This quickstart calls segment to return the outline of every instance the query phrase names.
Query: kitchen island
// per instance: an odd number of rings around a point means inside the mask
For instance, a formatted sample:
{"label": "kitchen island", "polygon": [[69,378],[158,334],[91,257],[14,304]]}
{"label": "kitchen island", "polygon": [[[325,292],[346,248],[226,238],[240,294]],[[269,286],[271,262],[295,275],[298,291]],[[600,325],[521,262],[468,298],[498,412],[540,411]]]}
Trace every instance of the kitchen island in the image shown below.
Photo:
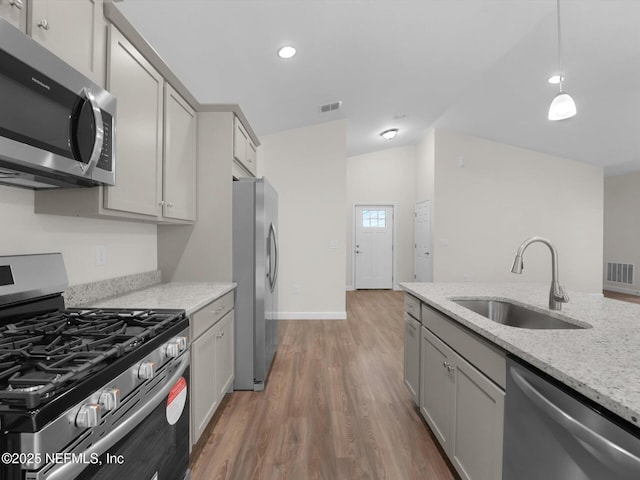
{"label": "kitchen island", "polygon": [[[570,301],[562,306],[562,311],[549,311],[548,306],[548,286],[525,284],[425,283],[402,283],[402,287],[410,294],[506,351],[517,356],[636,426],[640,426],[640,305],[605,298],[599,295],[581,293],[569,291]],[[588,328],[576,329],[535,330],[518,328],[502,325],[455,303],[451,299],[470,299],[474,298],[506,300]]]}

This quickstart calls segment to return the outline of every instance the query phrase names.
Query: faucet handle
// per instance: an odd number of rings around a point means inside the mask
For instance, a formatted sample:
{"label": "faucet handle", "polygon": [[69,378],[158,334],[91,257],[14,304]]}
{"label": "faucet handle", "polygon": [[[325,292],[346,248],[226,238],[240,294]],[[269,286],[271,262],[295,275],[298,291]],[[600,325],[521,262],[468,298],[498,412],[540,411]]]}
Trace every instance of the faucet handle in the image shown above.
{"label": "faucet handle", "polygon": [[555,282],[553,286],[553,296],[556,301],[560,302],[565,303],[569,302],[569,297],[567,293],[565,292],[563,288],[559,283]]}

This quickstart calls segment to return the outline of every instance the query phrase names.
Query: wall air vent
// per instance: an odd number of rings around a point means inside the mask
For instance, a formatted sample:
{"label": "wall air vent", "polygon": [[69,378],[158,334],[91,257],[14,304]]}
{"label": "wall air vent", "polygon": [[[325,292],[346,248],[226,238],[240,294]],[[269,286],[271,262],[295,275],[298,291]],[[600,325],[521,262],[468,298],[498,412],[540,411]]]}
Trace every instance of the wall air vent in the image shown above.
{"label": "wall air vent", "polygon": [[321,113],[326,113],[328,112],[337,110],[341,108],[342,102],[343,101],[339,101],[331,103],[322,105],[321,104],[320,109]]}
{"label": "wall air vent", "polygon": [[634,264],[621,263],[611,262],[607,262],[607,273],[606,277],[607,281],[611,282],[627,284],[631,285],[634,284]]}

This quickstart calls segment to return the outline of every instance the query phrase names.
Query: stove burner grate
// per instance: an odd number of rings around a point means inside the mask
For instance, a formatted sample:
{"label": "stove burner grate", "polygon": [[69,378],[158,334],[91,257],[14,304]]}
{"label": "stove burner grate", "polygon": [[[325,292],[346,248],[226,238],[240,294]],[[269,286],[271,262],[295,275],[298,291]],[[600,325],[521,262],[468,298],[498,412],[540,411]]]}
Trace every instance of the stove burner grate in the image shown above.
{"label": "stove burner grate", "polygon": [[0,325],[0,403],[22,403],[33,409],[46,399],[78,382],[152,339],[182,316],[179,311],[100,309],[73,309],[45,314]]}

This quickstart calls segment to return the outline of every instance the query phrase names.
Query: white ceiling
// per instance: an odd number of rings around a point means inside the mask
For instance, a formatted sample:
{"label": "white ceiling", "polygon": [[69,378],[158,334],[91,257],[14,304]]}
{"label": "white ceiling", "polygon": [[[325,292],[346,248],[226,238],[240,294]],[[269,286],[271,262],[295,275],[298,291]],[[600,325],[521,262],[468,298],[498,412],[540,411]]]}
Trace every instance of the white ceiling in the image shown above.
{"label": "white ceiling", "polygon": [[[150,43],[201,103],[239,103],[258,136],[341,118],[348,120],[347,148],[349,156],[416,143],[429,127],[440,127],[603,166],[609,175],[640,169],[640,25],[640,0],[561,0],[565,90],[575,98],[579,115],[567,121],[551,122],[546,119],[547,107],[558,89],[545,81],[557,68],[555,0],[125,0],[116,5]],[[299,55],[287,61],[277,58],[276,49],[285,44],[295,45]],[[320,114],[319,105],[342,100],[341,111]],[[394,126],[401,130],[393,141],[384,141],[378,133]]]}

